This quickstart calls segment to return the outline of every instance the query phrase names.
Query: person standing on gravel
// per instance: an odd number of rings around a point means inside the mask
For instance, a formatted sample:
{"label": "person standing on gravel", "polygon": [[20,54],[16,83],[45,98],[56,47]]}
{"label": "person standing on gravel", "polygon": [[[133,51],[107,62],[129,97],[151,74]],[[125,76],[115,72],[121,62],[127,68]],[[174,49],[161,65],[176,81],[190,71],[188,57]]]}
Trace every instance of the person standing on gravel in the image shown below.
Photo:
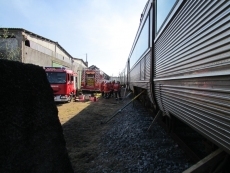
{"label": "person standing on gravel", "polygon": [[114,97],[114,87],[115,81],[114,79],[111,83],[111,87],[110,96],[113,97]]}
{"label": "person standing on gravel", "polygon": [[104,97],[104,82],[103,80],[100,84],[100,88],[101,96]]}
{"label": "person standing on gravel", "polygon": [[111,85],[112,85],[110,80],[107,84],[108,89],[107,98],[108,100],[111,96],[111,89],[112,89]]}
{"label": "person standing on gravel", "polygon": [[118,99],[121,100],[121,88],[120,83],[118,80],[115,84],[114,82],[114,87],[113,87],[115,95],[115,99],[118,100]]}
{"label": "person standing on gravel", "polygon": [[118,85],[118,92],[119,100],[122,100],[121,93],[121,86],[119,81],[117,81]]}
{"label": "person standing on gravel", "polygon": [[108,99],[110,95],[110,86],[108,81],[105,81],[104,86],[104,95],[106,99]]}

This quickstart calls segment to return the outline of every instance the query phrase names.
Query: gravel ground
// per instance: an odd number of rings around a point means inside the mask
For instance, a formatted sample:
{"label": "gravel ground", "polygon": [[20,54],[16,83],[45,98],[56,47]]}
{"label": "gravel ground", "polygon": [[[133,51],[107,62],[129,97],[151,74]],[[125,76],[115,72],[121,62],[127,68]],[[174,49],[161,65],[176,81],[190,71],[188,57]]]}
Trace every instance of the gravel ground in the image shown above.
{"label": "gravel ground", "polygon": [[[93,173],[104,172],[136,172],[140,173],[153,172],[178,172],[182,172],[191,166],[192,164],[181,149],[177,145],[158,124],[155,124],[150,133],[147,130],[152,121],[152,119],[148,112],[144,109],[138,101],[135,101],[134,107],[132,103],[125,108],[122,112],[116,115],[112,120],[105,124],[100,124],[110,118],[113,114],[115,112],[124,106],[129,100],[129,99],[122,102],[116,102],[113,97],[109,99],[99,98],[99,100],[89,105],[75,116],[65,123],[63,125],[64,134],[66,141],[68,151],[73,168],[76,173],[83,172]],[[61,118],[61,111],[60,113],[59,118]]]}
{"label": "gravel ground", "polygon": [[146,132],[152,120],[144,108],[139,108],[142,106],[137,102],[134,107],[131,105],[124,110],[121,114],[117,115],[114,119],[109,122],[110,128],[106,132],[101,135],[101,139],[99,145],[100,151],[102,151],[98,157],[93,161],[91,161],[95,163],[95,167],[91,168],[88,172],[181,172],[191,166],[188,161],[183,151],[179,149],[177,144],[172,140],[158,124],[155,124],[151,132]]}

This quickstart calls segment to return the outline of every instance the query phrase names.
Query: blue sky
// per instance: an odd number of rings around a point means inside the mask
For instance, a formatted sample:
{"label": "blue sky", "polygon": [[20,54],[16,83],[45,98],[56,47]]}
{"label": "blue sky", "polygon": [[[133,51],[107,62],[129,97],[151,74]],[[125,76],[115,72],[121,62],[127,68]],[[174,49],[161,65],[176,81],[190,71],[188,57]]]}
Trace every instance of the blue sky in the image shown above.
{"label": "blue sky", "polygon": [[126,62],[132,45],[139,25],[140,17],[142,11],[147,1],[148,0],[64,0],[0,0],[0,14],[1,18],[0,23],[0,27],[15,28],[22,28],[57,42],[70,54],[74,57],[83,59],[85,60],[87,54],[89,65],[95,65],[109,75],[117,76],[124,67]]}

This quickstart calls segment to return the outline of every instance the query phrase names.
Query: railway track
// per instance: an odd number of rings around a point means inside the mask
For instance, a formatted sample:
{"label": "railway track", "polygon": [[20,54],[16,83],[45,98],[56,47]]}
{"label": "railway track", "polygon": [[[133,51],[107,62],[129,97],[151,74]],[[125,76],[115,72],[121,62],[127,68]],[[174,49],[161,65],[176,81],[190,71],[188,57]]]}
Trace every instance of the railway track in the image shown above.
{"label": "railway track", "polygon": [[[213,172],[217,172],[216,171],[225,173],[230,172],[230,168],[228,166],[230,162],[228,154],[224,152],[211,142],[184,123],[175,117],[173,115],[170,119],[166,116],[159,115],[155,115],[151,124],[148,129],[148,131],[151,131],[153,127],[157,122],[178,145],[186,154],[190,159],[190,161],[196,165],[184,172],[201,172]],[[156,111],[151,107],[147,107],[148,111],[151,115]],[[139,99],[143,106],[146,105],[146,101]]]}

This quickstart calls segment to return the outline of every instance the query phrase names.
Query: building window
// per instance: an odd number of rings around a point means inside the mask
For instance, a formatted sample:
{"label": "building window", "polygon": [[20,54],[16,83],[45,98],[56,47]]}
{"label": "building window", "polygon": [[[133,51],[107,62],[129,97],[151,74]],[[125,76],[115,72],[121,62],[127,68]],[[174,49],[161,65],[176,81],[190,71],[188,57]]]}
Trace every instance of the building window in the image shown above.
{"label": "building window", "polygon": [[28,40],[25,41],[25,46],[31,47],[30,46],[30,41]]}

